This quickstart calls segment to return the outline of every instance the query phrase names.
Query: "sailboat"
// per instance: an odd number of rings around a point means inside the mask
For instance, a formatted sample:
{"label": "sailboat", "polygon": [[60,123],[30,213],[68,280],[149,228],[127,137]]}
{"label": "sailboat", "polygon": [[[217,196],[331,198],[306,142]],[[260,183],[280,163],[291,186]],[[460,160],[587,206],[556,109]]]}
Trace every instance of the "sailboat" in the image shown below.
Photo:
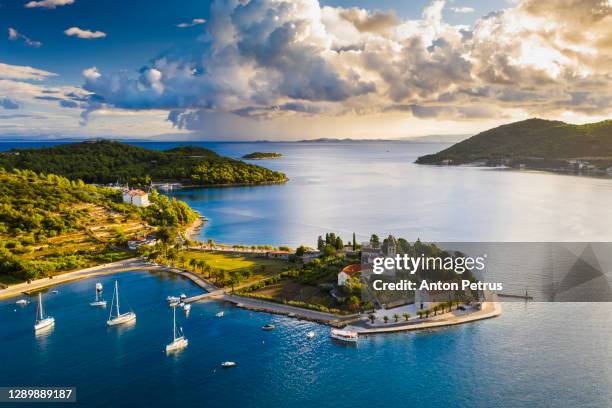
{"label": "sailboat", "polygon": [[44,314],[41,294],[39,291],[39,299],[38,303],[36,319],[34,327],[35,331],[41,330],[53,326],[55,322],[54,318],[50,316],[44,317]]}
{"label": "sailboat", "polygon": [[95,307],[106,307],[108,301],[101,299],[102,287],[103,289],[102,284],[98,282],[97,284],[96,282],[96,297],[95,301],[90,303],[90,306]]}
{"label": "sailboat", "polygon": [[171,352],[180,350],[188,345],[188,340],[184,336],[181,328],[180,332],[181,332],[179,337],[176,325],[176,306],[173,309],[173,341],[166,346],[166,352]]}
{"label": "sailboat", "polygon": [[[125,323],[130,322],[136,319],[136,314],[131,311],[121,314],[119,306],[119,299],[118,282],[116,281],[114,290],[111,310],[107,321],[107,325],[112,326]],[[116,310],[116,315],[117,316],[113,317],[113,310]]]}

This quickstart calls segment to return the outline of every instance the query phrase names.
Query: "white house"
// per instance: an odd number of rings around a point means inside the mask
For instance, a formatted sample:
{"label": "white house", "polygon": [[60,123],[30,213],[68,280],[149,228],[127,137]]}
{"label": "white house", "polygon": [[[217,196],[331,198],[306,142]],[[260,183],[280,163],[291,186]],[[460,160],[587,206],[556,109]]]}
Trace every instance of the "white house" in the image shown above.
{"label": "white house", "polygon": [[338,274],[338,286],[346,286],[346,284],[349,278],[354,276],[363,269],[361,264],[351,264],[342,269]]}
{"label": "white house", "polygon": [[122,192],[122,198],[124,203],[130,204],[134,205],[138,207],[146,207],[150,204],[148,198],[148,194],[141,190],[137,189],[124,189]]}

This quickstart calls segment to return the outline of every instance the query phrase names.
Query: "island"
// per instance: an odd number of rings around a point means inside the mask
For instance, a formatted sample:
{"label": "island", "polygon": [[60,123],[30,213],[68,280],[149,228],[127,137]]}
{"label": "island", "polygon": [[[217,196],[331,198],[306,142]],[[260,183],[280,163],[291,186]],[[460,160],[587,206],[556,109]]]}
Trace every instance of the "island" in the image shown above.
{"label": "island", "polygon": [[254,153],[247,154],[243,156],[242,155],[242,159],[253,160],[270,159],[282,157],[282,153],[272,152],[252,152]]}
{"label": "island", "polygon": [[95,140],[85,142],[66,144],[46,148],[14,149],[0,154],[0,166],[7,170],[18,169],[27,169],[40,173],[51,173],[73,180],[81,180],[85,182],[102,184],[115,183],[123,184],[128,183],[135,186],[148,186],[152,183],[177,183],[189,186],[240,185],[279,183],[287,182],[287,177],[284,173],[267,169],[263,167],[221,156],[206,148],[194,146],[182,146],[166,150],[154,150],[109,140]]}
{"label": "island", "polygon": [[568,124],[560,121],[552,121],[534,118],[497,127],[478,134],[437,153],[418,157],[416,164],[503,166],[522,169],[533,169],[569,173],[582,173],[590,175],[612,175],[612,121],[608,120],[591,124],[577,125]]}

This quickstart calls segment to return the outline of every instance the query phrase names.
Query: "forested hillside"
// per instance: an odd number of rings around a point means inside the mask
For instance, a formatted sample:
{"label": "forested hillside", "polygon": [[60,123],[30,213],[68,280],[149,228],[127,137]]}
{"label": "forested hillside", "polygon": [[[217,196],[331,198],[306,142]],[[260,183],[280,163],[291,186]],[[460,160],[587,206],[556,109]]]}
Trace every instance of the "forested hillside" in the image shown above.
{"label": "forested hillside", "polygon": [[270,170],[259,166],[220,156],[211,150],[202,147],[184,146],[164,151],[152,150],[119,142],[103,140],[62,145],[47,148],[31,149],[16,149],[0,154],[0,167],[10,170],[15,168],[32,170],[36,172],[51,173],[63,176],[73,180],[78,179],[93,183],[112,183],[116,182],[146,185],[152,180],[157,182],[176,181],[198,185],[254,184],[286,181],[286,177],[283,173]]}
{"label": "forested hillside", "polygon": [[161,228],[173,232],[195,221],[198,215],[185,204],[154,193],[150,195],[151,205],[145,209],[121,203],[120,190],[104,187],[98,187],[52,174],[46,175],[27,170],[6,171],[0,168],[0,280],[4,283],[40,277],[55,273],[119,259],[130,255],[123,250],[126,239],[136,235],[142,235]]}

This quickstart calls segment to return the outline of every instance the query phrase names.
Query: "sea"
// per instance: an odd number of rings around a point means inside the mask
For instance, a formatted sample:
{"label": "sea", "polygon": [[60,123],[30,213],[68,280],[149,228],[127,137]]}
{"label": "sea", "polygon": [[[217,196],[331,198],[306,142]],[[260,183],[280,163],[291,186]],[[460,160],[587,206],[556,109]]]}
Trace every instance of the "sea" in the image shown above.
{"label": "sea", "polygon": [[[503,314],[497,318],[443,329],[364,337],[352,348],[329,341],[328,326],[239,309],[220,302],[195,303],[188,317],[182,312],[176,318],[190,342],[186,350],[168,357],[163,349],[172,338],[172,314],[165,301],[165,296],[202,291],[183,277],[141,270],[62,284],[44,293],[45,310],[56,318],[56,328],[41,336],[33,333],[37,299],[24,295],[31,303],[23,307],[15,305],[16,298],[0,300],[0,386],[68,386],[77,388],[77,402],[65,406],[120,407],[124,406],[299,407],[609,407],[612,400],[612,308],[611,303],[513,302],[502,304]],[[361,241],[373,234],[436,241],[546,242],[551,241],[612,242],[612,179],[473,167],[421,166],[413,163],[418,156],[439,151],[448,144],[400,142],[281,143],[234,143],[190,142],[234,158],[256,151],[281,152],[282,158],[252,162],[286,173],[290,181],[281,185],[173,190],[169,195],[185,201],[208,219],[198,238],[231,244],[314,245],[318,235],[335,232],[348,242],[354,232]],[[97,282],[103,283],[109,301],[115,280],[119,282],[122,308],[135,310],[137,322],[129,327],[106,328],[109,309],[90,308]],[[148,148],[167,149],[184,143],[132,142]],[[0,150],[50,143],[2,142]],[[236,361],[236,368],[222,369],[222,361]],[[277,329],[267,332],[260,328],[271,322]],[[311,340],[305,334],[312,330],[318,335]],[[222,309],[225,317],[214,317]]]}

